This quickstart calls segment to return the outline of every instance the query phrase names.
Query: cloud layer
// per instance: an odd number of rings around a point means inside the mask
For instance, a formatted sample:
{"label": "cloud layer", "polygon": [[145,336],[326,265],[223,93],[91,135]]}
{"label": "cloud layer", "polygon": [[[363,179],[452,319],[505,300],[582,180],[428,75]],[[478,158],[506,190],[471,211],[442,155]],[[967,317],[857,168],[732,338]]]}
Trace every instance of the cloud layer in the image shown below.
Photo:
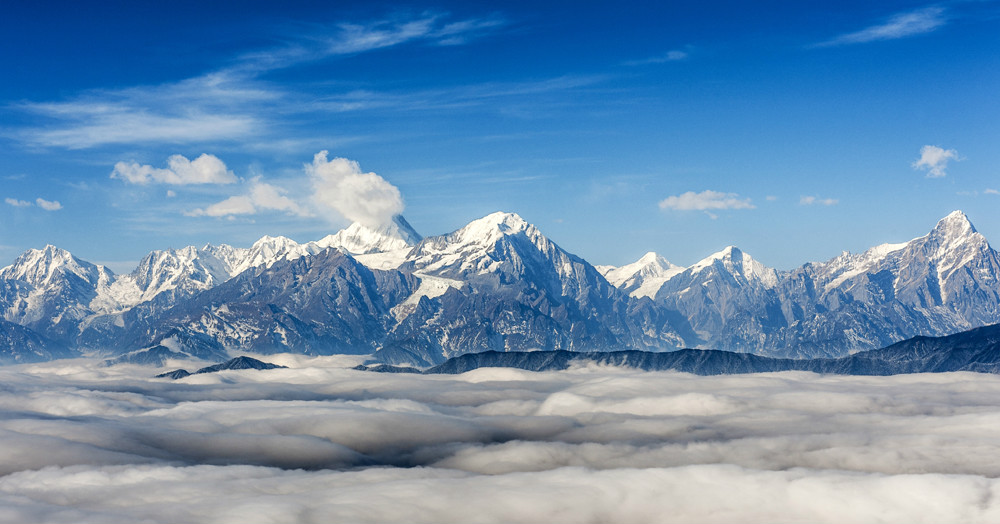
{"label": "cloud layer", "polygon": [[343,359],[275,356],[271,360],[293,367],[287,370],[226,372],[174,381],[149,379],[152,369],[122,366],[107,369],[81,361],[0,368],[0,505],[4,521],[132,522],[138,520],[200,522],[470,522],[661,522],[804,521],[987,522],[1000,520],[1000,465],[988,459],[998,452],[1000,377],[965,373],[884,377],[850,377],[792,373],[712,377],[585,367],[558,374],[501,369],[483,369],[457,376],[386,375],[343,369]]}

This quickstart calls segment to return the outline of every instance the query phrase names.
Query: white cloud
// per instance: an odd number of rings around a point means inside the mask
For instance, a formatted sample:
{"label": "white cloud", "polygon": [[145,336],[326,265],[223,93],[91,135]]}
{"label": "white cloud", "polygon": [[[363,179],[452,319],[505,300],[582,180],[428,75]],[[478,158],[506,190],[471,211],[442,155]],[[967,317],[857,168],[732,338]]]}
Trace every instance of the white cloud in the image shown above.
{"label": "white cloud", "polygon": [[799,203],[801,205],[817,205],[830,206],[835,205],[839,203],[838,199],[829,198],[821,199],[815,196],[801,196]]}
{"label": "white cloud", "polygon": [[281,211],[300,216],[308,216],[308,212],[286,195],[286,191],[276,186],[262,182],[259,176],[251,180],[249,189],[246,194],[233,196],[212,205],[185,213],[189,216],[207,216],[218,217],[256,214],[263,210]]}
{"label": "white cloud", "polygon": [[830,46],[871,42],[876,41],[897,39],[931,32],[944,25],[948,21],[943,7],[928,7],[913,11],[896,14],[882,24],[875,25],[858,31],[842,35],[820,44],[818,46]]}
{"label": "white cloud", "polygon": [[404,206],[399,190],[390,183],[375,173],[363,173],[357,162],[344,158],[327,159],[328,152],[324,150],[315,155],[312,163],[305,166],[306,172],[311,180],[313,191],[313,202],[321,210],[335,220],[342,217],[371,226],[377,226],[388,222],[393,215],[402,213]]}
{"label": "white cloud", "polygon": [[54,211],[62,209],[63,207],[60,202],[56,201],[50,201],[40,198],[36,198],[36,204],[43,209],[47,211]]}
{"label": "white cloud", "polygon": [[988,188],[984,190],[984,194],[1000,195],[1000,190],[992,189],[993,188]]}
{"label": "white cloud", "polygon": [[778,199],[778,197],[774,195],[767,195],[766,198],[766,200],[770,202],[777,201]]}
{"label": "white cloud", "polygon": [[624,65],[631,66],[666,63],[680,61],[687,59],[689,55],[688,51],[678,50],[670,50],[664,54],[640,60],[633,60],[625,62]]}
{"label": "white cloud", "polygon": [[32,205],[31,202],[8,197],[9,198],[5,198],[5,202],[9,205],[16,207],[28,207]]}
{"label": "white cloud", "polygon": [[121,162],[116,163],[110,177],[121,179],[129,183],[135,184],[146,185],[150,183],[176,185],[207,184],[229,184],[237,182],[237,177],[225,165],[219,158],[209,154],[203,154],[192,161],[181,155],[173,155],[168,158],[168,167],[164,169],[132,162],[131,163]]}
{"label": "white cloud", "polygon": [[1000,464],[985,458],[1000,454],[1000,378],[990,374],[955,373],[867,377],[831,376],[794,372],[709,377],[587,366],[564,372],[534,373],[509,369],[482,369],[460,375],[434,377],[368,373],[344,368],[341,358],[276,355],[263,358],[293,367],[263,372],[250,370],[190,377],[179,382],[148,378],[159,370],[135,366],[105,367],[83,360],[0,368],[0,506],[9,522],[107,522],[170,521],[476,522],[995,522],[1000,520]]}
{"label": "white cloud", "polygon": [[741,198],[737,193],[726,193],[708,190],[697,193],[689,191],[679,195],[669,197],[659,202],[660,209],[665,210],[669,209],[678,210],[701,210],[754,209],[750,198]]}
{"label": "white cloud", "polygon": [[915,169],[928,171],[926,178],[938,178],[946,176],[946,169],[950,160],[958,161],[962,160],[956,150],[952,149],[944,149],[940,147],[931,145],[924,145],[920,151],[920,158],[911,165]]}

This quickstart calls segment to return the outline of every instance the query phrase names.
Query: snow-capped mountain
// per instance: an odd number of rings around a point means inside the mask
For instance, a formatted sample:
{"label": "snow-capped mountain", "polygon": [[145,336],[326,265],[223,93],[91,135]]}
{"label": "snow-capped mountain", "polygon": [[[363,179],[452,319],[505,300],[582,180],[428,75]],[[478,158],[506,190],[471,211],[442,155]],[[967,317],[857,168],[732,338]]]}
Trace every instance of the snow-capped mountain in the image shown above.
{"label": "snow-capped mountain", "polygon": [[666,281],[687,269],[673,264],[666,259],[654,252],[648,252],[635,262],[618,267],[609,265],[595,266],[605,277],[612,284],[634,297],[653,297]]}
{"label": "snow-capped mountain", "polygon": [[401,215],[395,215],[389,224],[374,228],[355,222],[345,229],[316,241],[317,245],[322,248],[341,248],[354,255],[374,254],[407,250],[423,239]]}
{"label": "snow-capped mountain", "polygon": [[466,352],[546,349],[553,350],[602,351],[628,349],[663,350],[690,347],[723,349],[775,356],[841,356],[850,352],[876,348],[917,335],[944,335],[1000,321],[1000,258],[962,212],[955,212],[942,219],[928,234],[904,243],[890,244],[785,271],[769,268],[732,245],[684,269],[651,252],[626,267],[596,267],[559,247],[534,226],[514,213],[492,213],[449,234],[422,238],[400,217],[381,229],[355,225],[317,241],[300,244],[285,237],[264,237],[246,249],[224,245],[151,252],[132,273],[119,276],[54,247],[28,251],[0,272],[0,303],[6,324],[0,322],[0,360],[29,360],[69,355],[67,348],[142,361],[164,352],[220,359],[231,352],[372,353],[388,363],[430,365]]}
{"label": "snow-capped mountain", "polygon": [[584,260],[567,252],[543,235],[537,228],[513,213],[493,213],[447,235],[426,238],[414,247],[399,270],[411,273],[421,281],[413,296],[394,310],[398,322],[376,355],[390,363],[432,364],[457,354],[490,350],[502,351],[542,349],[601,350],[612,347],[679,347],[685,340],[670,326],[663,322],[654,329],[646,329],[652,320],[637,314],[638,323],[629,314],[630,298],[610,284],[595,268]]}
{"label": "snow-capped mountain", "polygon": [[49,245],[42,249],[31,249],[17,258],[13,264],[0,270],[0,281],[7,283],[0,291],[4,319],[29,328],[48,338],[59,341],[68,340],[74,335],[76,324],[91,314],[90,304],[113,283],[114,275],[110,270],[76,258],[66,250]]}

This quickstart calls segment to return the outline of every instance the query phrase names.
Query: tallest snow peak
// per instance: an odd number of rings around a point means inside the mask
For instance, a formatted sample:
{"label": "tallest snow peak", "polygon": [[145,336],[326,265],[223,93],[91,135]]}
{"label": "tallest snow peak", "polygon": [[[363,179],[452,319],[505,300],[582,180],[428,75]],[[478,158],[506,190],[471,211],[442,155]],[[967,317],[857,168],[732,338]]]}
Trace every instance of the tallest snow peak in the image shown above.
{"label": "tallest snow peak", "polygon": [[977,232],[975,228],[965,213],[959,210],[952,212],[938,222],[933,231],[935,233],[950,237],[958,237],[971,235]]}

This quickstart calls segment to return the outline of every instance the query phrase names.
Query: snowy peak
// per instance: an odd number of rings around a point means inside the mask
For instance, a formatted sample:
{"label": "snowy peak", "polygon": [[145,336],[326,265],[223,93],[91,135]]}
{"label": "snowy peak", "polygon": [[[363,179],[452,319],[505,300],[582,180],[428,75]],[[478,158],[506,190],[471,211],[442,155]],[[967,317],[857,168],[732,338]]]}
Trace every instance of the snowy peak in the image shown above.
{"label": "snowy peak", "polygon": [[110,271],[102,267],[80,260],[67,251],[48,244],[42,249],[30,249],[18,257],[13,264],[0,270],[0,278],[25,281],[36,287],[42,287],[51,283],[56,279],[69,274],[75,275],[94,285],[100,281],[102,276],[106,279],[114,277]]}
{"label": "snowy peak", "polygon": [[652,251],[647,253],[635,262],[618,267],[610,266],[599,266],[598,269],[610,283],[635,297],[647,296],[652,298],[663,284],[673,276],[683,272],[686,268],[672,264],[665,258]]}
{"label": "snowy peak", "polygon": [[314,243],[300,244],[284,236],[265,236],[254,243],[245,253],[240,261],[231,269],[230,274],[234,276],[250,268],[269,267],[279,260],[293,260],[305,255],[314,254],[322,249]]}
{"label": "snowy peak", "polygon": [[709,256],[693,265],[688,269],[693,273],[699,273],[709,268],[720,267],[732,275],[741,277],[748,282],[760,283],[767,287],[775,287],[778,282],[778,274],[776,270],[762,264],[735,246],[729,246],[724,249]]}
{"label": "snowy peak", "polygon": [[451,242],[466,244],[478,244],[493,243],[501,237],[525,233],[531,236],[540,236],[536,228],[515,213],[501,212],[496,212],[473,221],[461,229],[448,236]]}
{"label": "snowy peak", "polygon": [[956,238],[967,238],[978,233],[967,216],[961,210],[956,210],[940,220],[931,232],[930,236],[953,239]]}
{"label": "snowy peak", "polygon": [[335,234],[327,236],[315,243],[321,248],[340,248],[356,255],[361,255],[394,251],[410,248],[423,239],[401,215],[395,215],[391,222],[378,228],[374,228],[355,222],[345,229]]}

